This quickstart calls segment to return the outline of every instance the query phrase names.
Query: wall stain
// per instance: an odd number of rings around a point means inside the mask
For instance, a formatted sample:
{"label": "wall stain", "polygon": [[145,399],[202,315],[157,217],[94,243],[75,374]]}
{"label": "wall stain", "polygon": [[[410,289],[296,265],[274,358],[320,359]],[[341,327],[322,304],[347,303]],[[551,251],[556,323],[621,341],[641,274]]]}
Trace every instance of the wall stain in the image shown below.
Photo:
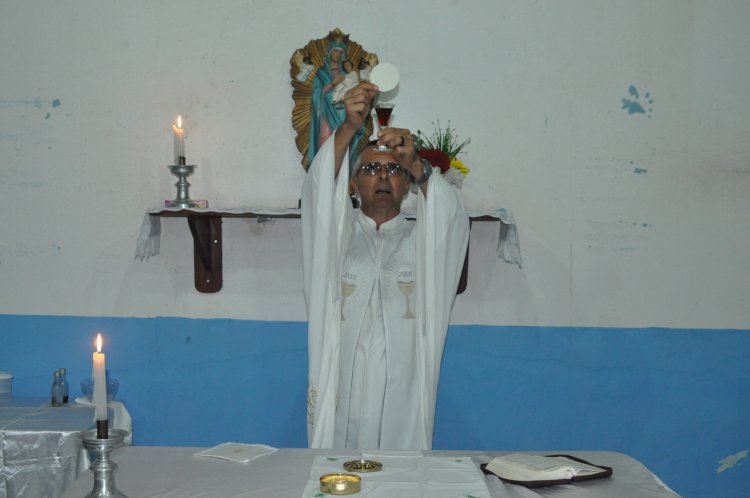
{"label": "wall stain", "polygon": [[47,105],[49,105],[54,108],[60,107],[61,103],[60,99],[56,98],[52,100],[43,99],[40,97],[36,97],[32,99],[0,99],[0,109],[20,108],[27,107],[33,107],[37,109],[41,109]]}
{"label": "wall stain", "polygon": [[628,114],[648,114],[648,118],[651,118],[653,100],[649,91],[643,95],[643,101],[641,101],[639,93],[635,85],[630,85],[628,92],[631,98],[621,98],[622,105],[622,109],[628,110]]}
{"label": "wall stain", "polygon": [[634,169],[634,173],[637,174],[646,174],[647,172],[647,170],[643,168],[635,167]]}
{"label": "wall stain", "polygon": [[719,461],[720,465],[716,471],[717,474],[721,473],[728,469],[733,467],[739,463],[739,461],[747,457],[749,451],[745,450],[732,455],[730,455],[720,460]]}

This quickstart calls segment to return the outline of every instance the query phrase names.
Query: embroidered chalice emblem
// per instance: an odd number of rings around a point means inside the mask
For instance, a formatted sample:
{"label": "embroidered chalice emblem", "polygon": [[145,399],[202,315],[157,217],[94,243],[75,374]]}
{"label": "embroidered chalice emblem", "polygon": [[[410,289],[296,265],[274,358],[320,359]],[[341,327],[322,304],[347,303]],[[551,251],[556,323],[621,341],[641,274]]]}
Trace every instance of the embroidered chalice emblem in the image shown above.
{"label": "embroidered chalice emblem", "polygon": [[415,288],[414,271],[409,267],[400,267],[397,272],[397,286],[400,292],[404,295],[406,302],[406,311],[401,317],[405,319],[415,319],[415,317],[412,313],[410,307],[410,298]]}

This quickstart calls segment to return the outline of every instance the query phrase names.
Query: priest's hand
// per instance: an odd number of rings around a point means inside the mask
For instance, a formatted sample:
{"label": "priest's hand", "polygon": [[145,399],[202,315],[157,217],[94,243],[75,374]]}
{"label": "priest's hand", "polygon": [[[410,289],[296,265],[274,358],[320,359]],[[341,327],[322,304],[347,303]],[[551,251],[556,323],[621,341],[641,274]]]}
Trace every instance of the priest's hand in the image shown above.
{"label": "priest's hand", "polygon": [[366,120],[370,115],[371,104],[378,92],[377,86],[367,82],[363,82],[346,92],[343,101],[346,113],[344,122],[338,127],[334,133],[335,163],[335,175],[338,176],[344,158],[354,136],[362,127]]}
{"label": "priest's hand", "polygon": [[345,120],[342,126],[346,126],[353,136],[362,126],[369,117],[372,103],[378,92],[377,86],[371,83],[364,81],[347,91],[343,100],[346,112]]}
{"label": "priest's hand", "polygon": [[403,167],[416,179],[422,178],[423,173],[423,169],[421,161],[417,153],[413,139],[412,133],[408,129],[394,128],[382,128],[378,133],[378,144],[382,144],[387,146],[391,149],[399,164]]}

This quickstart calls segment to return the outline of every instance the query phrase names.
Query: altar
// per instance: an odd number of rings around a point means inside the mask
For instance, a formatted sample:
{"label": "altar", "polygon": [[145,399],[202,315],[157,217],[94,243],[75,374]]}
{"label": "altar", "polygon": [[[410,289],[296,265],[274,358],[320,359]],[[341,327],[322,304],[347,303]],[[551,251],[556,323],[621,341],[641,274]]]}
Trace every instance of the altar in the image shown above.
{"label": "altar", "polygon": [[50,406],[49,398],[35,397],[16,397],[0,406],[0,498],[9,498],[19,496],[56,497],[86,469],[88,462],[85,455],[81,450],[81,441],[77,434],[93,425],[93,407],[71,404],[56,408]]}
{"label": "altar", "polygon": [[[57,498],[90,464],[88,456],[82,448],[80,432],[93,427],[94,406],[87,404],[69,403],[61,407],[50,407],[50,399],[45,397],[13,397],[10,401],[0,404],[0,498],[30,497]],[[131,428],[129,415],[122,402],[110,401],[109,414],[114,426]]]}
{"label": "altar", "polygon": [[[324,459],[334,466],[343,461],[362,457],[363,453],[357,450],[331,449],[306,449],[284,448],[246,463],[193,456],[203,448],[181,447],[130,447],[114,450],[111,458],[118,466],[115,475],[116,488],[129,497],[165,497],[196,498],[200,497],[267,498],[328,497],[311,486],[318,477],[315,462]],[[478,466],[505,452],[451,451],[400,452],[379,452],[389,458],[408,458],[441,457],[446,459],[463,461],[470,467],[476,481],[486,485],[487,491],[479,495],[473,492],[460,494],[452,485],[450,496],[465,498],[469,496],[498,498],[573,497],[587,496],[593,498],[674,498],[678,496],[637,460],[622,453],[597,451],[582,451],[562,452],[615,469],[612,477],[582,483],[534,489],[504,483],[494,476],[483,476]],[[354,496],[371,497],[388,496],[394,498],[401,496],[435,498],[433,494],[424,494],[425,484],[436,476],[427,476],[404,483],[405,494],[399,494],[391,489],[383,495],[377,485],[366,486],[368,475],[362,474],[363,490]],[[93,473],[87,470],[65,493],[63,498],[81,498],[93,489]]]}

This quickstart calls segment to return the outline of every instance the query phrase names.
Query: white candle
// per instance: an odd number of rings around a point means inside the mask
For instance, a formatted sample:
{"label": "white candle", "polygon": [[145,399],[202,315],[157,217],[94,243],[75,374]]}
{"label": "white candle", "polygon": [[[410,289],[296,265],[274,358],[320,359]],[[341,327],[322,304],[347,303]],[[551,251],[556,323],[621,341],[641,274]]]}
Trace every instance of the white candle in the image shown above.
{"label": "white candle", "polygon": [[185,164],[184,128],[183,130],[182,126],[182,120],[180,114],[177,119],[176,124],[173,124],[174,143],[175,165]]}
{"label": "white candle", "polygon": [[93,401],[95,408],[95,420],[100,421],[107,421],[107,399],[106,386],[105,363],[105,354],[101,352],[102,341],[101,334],[97,334],[97,351],[93,353],[93,378],[94,382]]}

